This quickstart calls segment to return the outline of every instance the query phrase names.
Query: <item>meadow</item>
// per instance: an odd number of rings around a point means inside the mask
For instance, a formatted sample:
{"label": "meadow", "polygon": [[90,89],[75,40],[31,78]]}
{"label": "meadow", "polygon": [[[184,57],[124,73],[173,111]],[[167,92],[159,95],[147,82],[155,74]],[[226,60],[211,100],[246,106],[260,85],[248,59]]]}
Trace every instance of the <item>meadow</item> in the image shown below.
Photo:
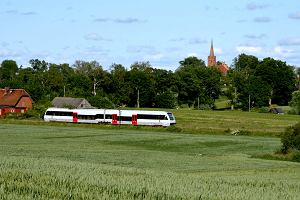
{"label": "meadow", "polygon": [[[286,127],[299,121],[297,116],[246,113],[234,112],[234,117],[225,112],[196,111],[174,111],[178,122],[177,126],[185,131],[178,133],[163,128],[115,127],[98,128],[92,126],[69,124],[65,126],[61,124],[43,124],[23,121],[21,124],[0,120],[0,199],[244,199],[300,199],[300,163],[281,161],[258,159],[257,155],[271,153],[280,148],[280,138],[272,136],[277,134]],[[229,128],[240,128],[261,136],[232,135],[223,131]],[[270,130],[264,133],[262,129]]]}

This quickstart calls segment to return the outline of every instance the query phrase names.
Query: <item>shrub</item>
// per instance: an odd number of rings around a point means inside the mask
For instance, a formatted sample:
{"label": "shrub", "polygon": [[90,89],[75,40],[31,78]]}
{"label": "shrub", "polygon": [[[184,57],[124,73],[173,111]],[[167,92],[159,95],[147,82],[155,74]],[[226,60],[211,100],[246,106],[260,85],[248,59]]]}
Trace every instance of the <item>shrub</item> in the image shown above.
{"label": "shrub", "polygon": [[270,111],[269,107],[260,107],[259,109],[258,107],[258,112],[261,113],[269,113],[269,109]]}
{"label": "shrub", "polygon": [[300,150],[300,122],[295,125],[291,127],[288,127],[285,132],[281,135],[281,141],[282,143],[281,152],[286,154],[287,153],[292,150]]}

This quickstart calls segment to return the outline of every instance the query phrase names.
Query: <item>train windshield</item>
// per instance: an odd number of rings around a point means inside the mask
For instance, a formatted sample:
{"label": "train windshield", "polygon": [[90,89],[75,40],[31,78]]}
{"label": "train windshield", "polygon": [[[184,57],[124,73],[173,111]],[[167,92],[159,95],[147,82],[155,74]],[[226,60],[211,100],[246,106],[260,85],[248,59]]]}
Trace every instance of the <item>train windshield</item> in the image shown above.
{"label": "train windshield", "polygon": [[167,113],[170,119],[170,120],[174,120],[174,117],[172,113]]}

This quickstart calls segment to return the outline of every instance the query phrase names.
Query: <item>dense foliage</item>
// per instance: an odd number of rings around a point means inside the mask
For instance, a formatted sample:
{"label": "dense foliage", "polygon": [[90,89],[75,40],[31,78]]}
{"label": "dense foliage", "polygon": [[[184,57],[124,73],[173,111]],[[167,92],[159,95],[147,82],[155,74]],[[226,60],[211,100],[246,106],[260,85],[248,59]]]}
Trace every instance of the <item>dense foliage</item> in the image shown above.
{"label": "dense foliage", "polygon": [[190,58],[192,62],[183,64],[175,73],[166,70],[153,68],[149,62],[137,62],[132,64],[129,71],[120,64],[112,64],[109,70],[104,70],[102,66],[96,61],[87,62],[85,61],[76,61],[71,67],[67,64],[57,64],[49,63],[35,59],[30,61],[30,67],[18,67],[14,61],[7,60],[2,62],[0,70],[0,87],[23,88],[28,92],[36,103],[45,102],[50,102],[54,97],[59,96],[82,97],[87,99],[96,107],[112,108],[128,106],[133,107],[137,106],[144,107],[175,108],[178,104],[194,104],[197,98],[201,96],[201,103],[213,106],[214,99],[218,98],[220,91],[220,74],[217,70],[206,68],[203,60],[196,60],[199,62],[194,64],[194,57]]}
{"label": "dense foliage", "polygon": [[112,64],[108,70],[104,70],[102,66],[96,61],[87,62],[78,60],[73,65],[48,63],[43,60],[33,59],[29,61],[30,66],[26,67],[18,66],[16,62],[12,60],[5,60],[1,63],[0,72],[0,88],[8,87],[13,88],[23,88],[28,92],[35,103],[39,105],[49,103],[53,98],[58,96],[81,97],[85,98],[92,103],[93,106],[106,108],[123,107],[142,107],[173,108],[186,104],[191,107],[206,109],[210,109],[215,107],[215,101],[221,95],[225,94],[234,106],[245,110],[251,108],[269,106],[270,104],[287,105],[292,98],[292,94],[296,89],[296,75],[293,67],[288,65],[284,62],[270,58],[266,58],[261,61],[254,56],[241,54],[234,61],[232,68],[226,76],[222,75],[216,68],[207,68],[204,61],[195,57],[188,57],[179,62],[179,66],[175,72],[162,69],[157,69],[151,66],[150,62],[134,62],[128,70],[122,64]]}
{"label": "dense foliage", "polygon": [[[287,105],[291,98],[293,93],[296,89],[296,76],[294,72],[294,67],[288,65],[284,62],[270,58],[266,58],[260,61],[254,56],[242,54],[234,59],[233,68],[229,74],[229,87],[232,88],[228,90],[227,95],[229,99],[238,106],[245,110],[254,107],[259,107],[268,106],[272,104]],[[234,91],[236,95],[232,95]]]}
{"label": "dense foliage", "polygon": [[281,138],[282,146],[281,150],[283,153],[287,153],[290,151],[296,150],[300,151],[300,123],[297,123],[297,124],[291,127],[287,128],[287,130],[282,134]]}

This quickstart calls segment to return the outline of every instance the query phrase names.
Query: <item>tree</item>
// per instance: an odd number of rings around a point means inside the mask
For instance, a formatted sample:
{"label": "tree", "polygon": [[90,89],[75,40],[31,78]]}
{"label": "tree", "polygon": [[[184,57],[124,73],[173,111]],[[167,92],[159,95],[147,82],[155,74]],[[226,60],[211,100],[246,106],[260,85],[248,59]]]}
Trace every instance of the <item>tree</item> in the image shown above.
{"label": "tree", "polygon": [[276,60],[272,58],[266,58],[260,62],[255,71],[255,75],[261,77],[262,80],[264,80],[264,83],[269,85],[270,89],[269,94],[271,97],[272,103],[278,104],[281,105],[287,105],[289,101],[290,101],[292,96],[292,92],[296,90],[296,77],[294,73],[294,68],[279,60]]}
{"label": "tree", "polygon": [[292,108],[295,113],[295,114],[299,115],[300,113],[300,92],[299,90],[292,93],[292,98],[290,102],[289,101],[289,106],[292,107]]}
{"label": "tree", "polygon": [[14,80],[16,76],[19,69],[17,63],[15,61],[11,60],[5,60],[1,63],[0,72],[0,88],[2,84],[2,87],[13,87],[14,85]]}
{"label": "tree", "polygon": [[132,106],[138,105],[142,107],[153,107],[155,106],[154,102],[155,96],[154,81],[153,74],[154,70],[151,66],[149,62],[136,62],[131,65],[131,69],[129,73],[130,86],[133,90],[134,91],[131,96],[129,105]]}
{"label": "tree", "polygon": [[119,64],[112,64],[110,68],[111,72],[112,85],[111,95],[114,102],[117,106],[121,106],[128,105],[130,101],[130,97],[133,93],[133,88],[130,87],[129,77],[129,73],[128,72],[123,65]]}
{"label": "tree", "polygon": [[242,54],[234,59],[233,72],[231,76],[232,78],[232,86],[236,89],[237,95],[237,100],[241,108],[245,110],[249,108],[249,103],[251,107],[258,107],[267,106],[273,103],[281,105],[286,105],[291,98],[291,94],[295,89],[295,76],[293,71],[293,67],[289,66],[284,62],[270,58],[266,58],[260,61],[255,57],[250,55]]}
{"label": "tree", "polygon": [[179,62],[182,65],[177,69],[175,73],[178,80],[178,92],[179,90],[178,96],[179,104],[187,103],[190,106],[194,105],[199,102],[200,104],[204,104],[213,107],[214,105],[214,100],[219,97],[220,92],[221,84],[221,74],[217,69],[213,68],[207,68],[202,60],[195,57],[189,57]]}

